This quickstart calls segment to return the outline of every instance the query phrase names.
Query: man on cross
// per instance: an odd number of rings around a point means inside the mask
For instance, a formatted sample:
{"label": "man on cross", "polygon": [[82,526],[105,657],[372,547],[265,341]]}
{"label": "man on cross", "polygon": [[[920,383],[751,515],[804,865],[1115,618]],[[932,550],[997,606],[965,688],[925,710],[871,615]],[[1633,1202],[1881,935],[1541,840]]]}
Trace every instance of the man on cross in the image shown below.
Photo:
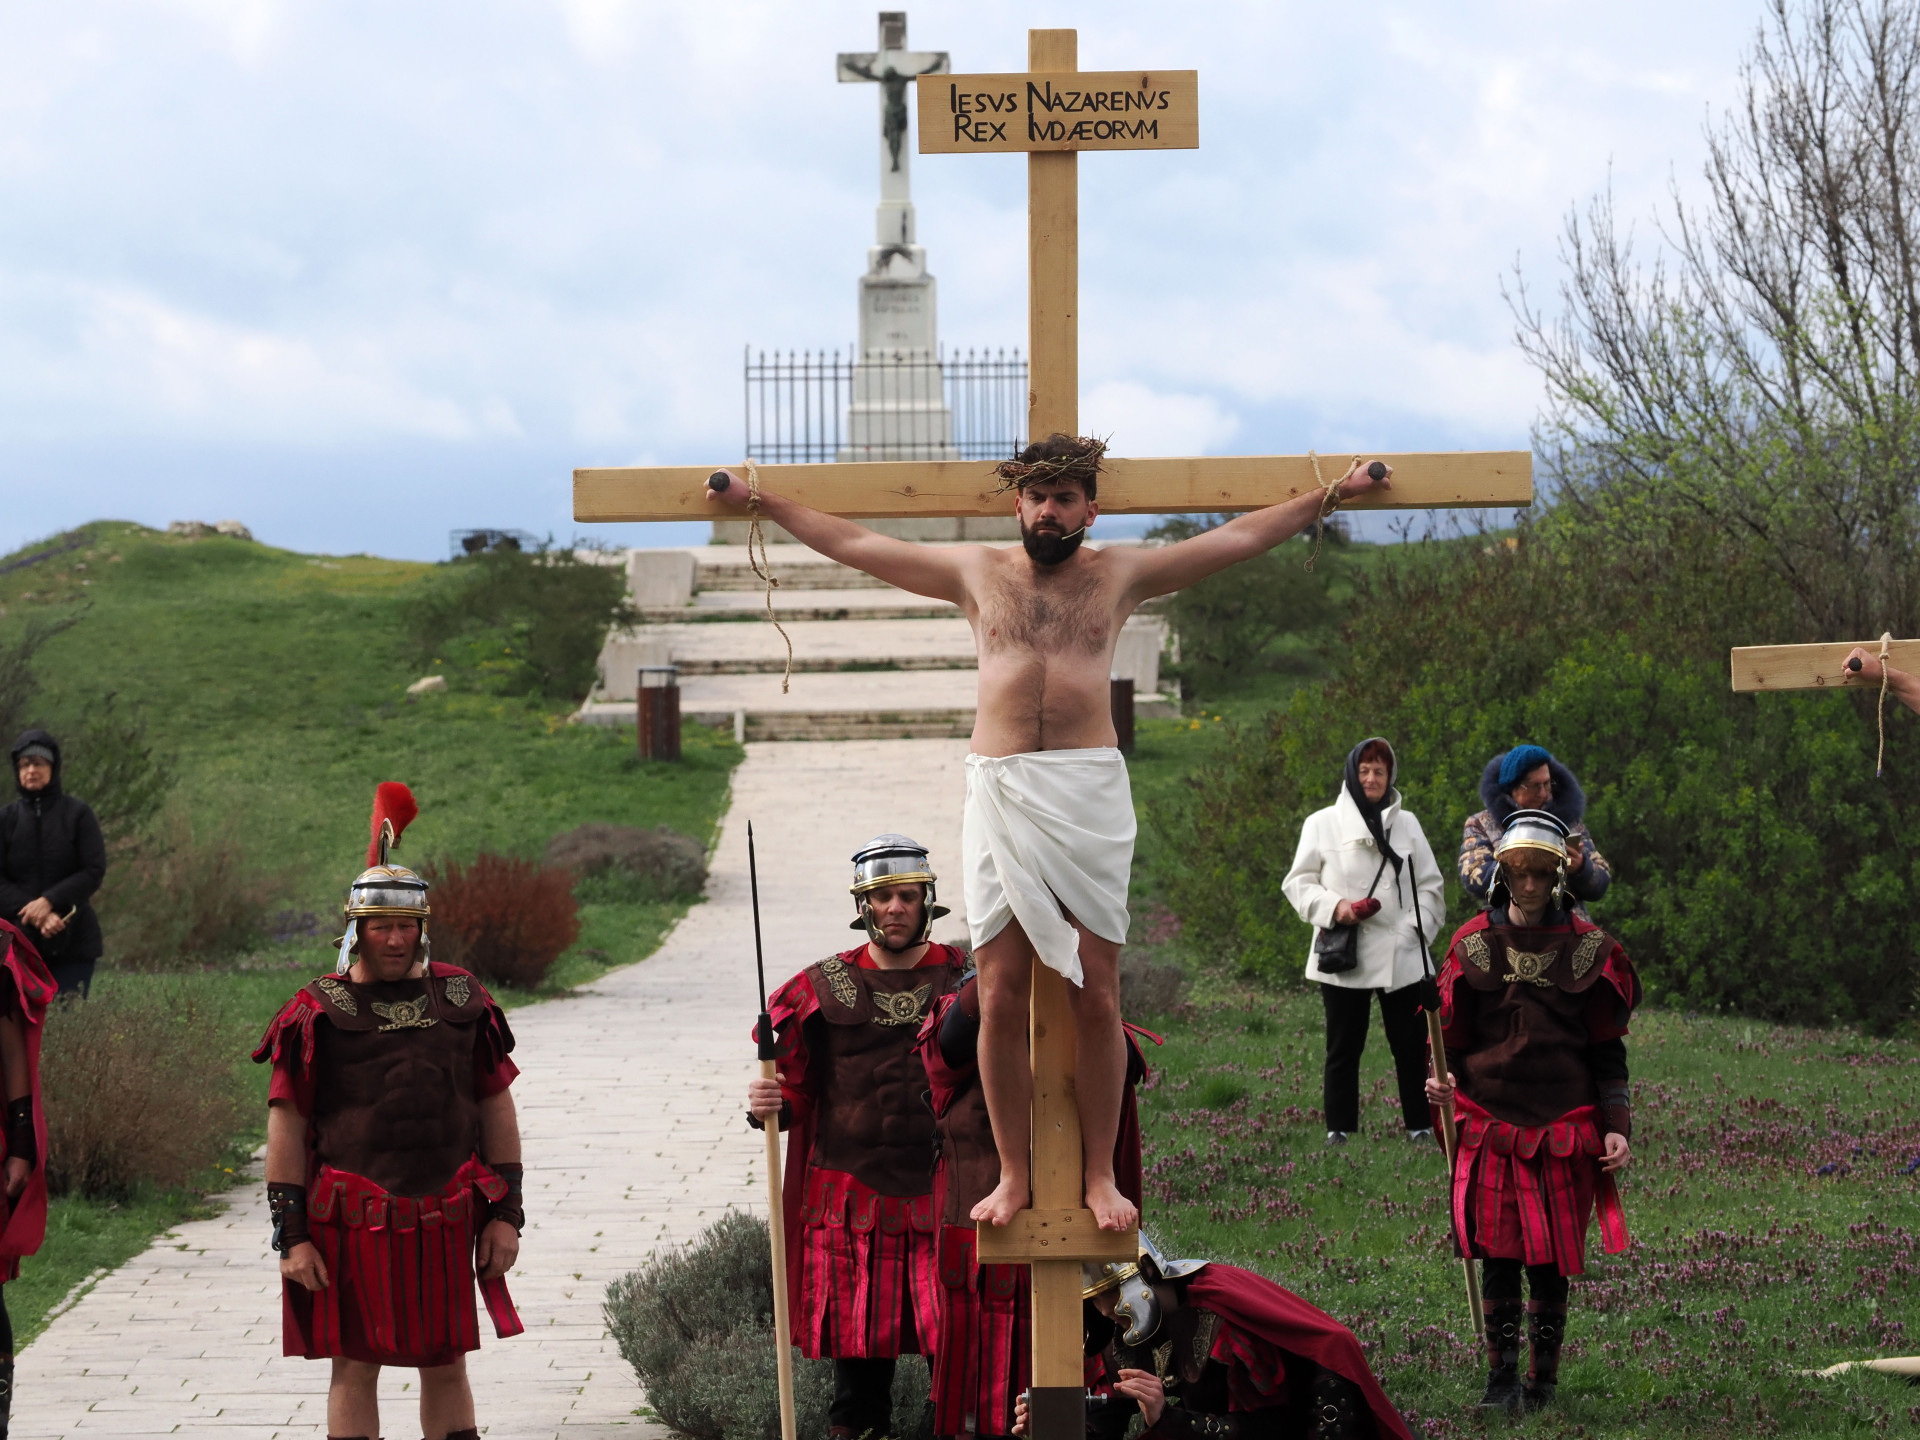
{"label": "man on cross", "polygon": [[1338,503],[1389,486],[1390,468],[1375,479],[1361,460],[1337,484],[1239,517],[1187,540],[1161,547],[1084,549],[1081,542],[1097,516],[1103,442],[1055,433],[997,468],[1020,523],[1022,549],[969,545],[933,547],[896,539],[746,484],[709,482],[708,504],[757,512],[815,550],[893,586],[960,606],[975,632],[979,688],[963,828],[966,906],[980,985],[982,1082],[999,1156],[1000,1182],[972,1211],[974,1220],[1003,1226],[1029,1204],[1032,1083],[1026,1045],[1033,954],[1071,981],[1086,1204],[1104,1229],[1127,1231],[1138,1221],[1137,1207],[1117,1189],[1112,1165],[1127,1059],[1119,1008],[1118,961],[1128,928],[1127,898],[1135,825],[1127,774],[1112,723],[1109,678],[1117,636],[1136,607],[1262,553],[1302,532]]}

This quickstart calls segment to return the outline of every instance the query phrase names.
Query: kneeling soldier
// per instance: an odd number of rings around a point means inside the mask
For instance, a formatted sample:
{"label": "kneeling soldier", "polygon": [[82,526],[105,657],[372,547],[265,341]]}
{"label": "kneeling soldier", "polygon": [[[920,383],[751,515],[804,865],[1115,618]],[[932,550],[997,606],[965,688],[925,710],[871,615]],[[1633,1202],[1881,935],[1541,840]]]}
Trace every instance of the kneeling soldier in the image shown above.
{"label": "kneeling soldier", "polygon": [[380,1435],[376,1391],[380,1367],[394,1364],[419,1370],[421,1420],[427,1440],[478,1440],[464,1355],[479,1347],[475,1272],[499,1337],[522,1331],[504,1284],[523,1225],[520,1140],[509,1086],[519,1071],[508,1055],[514,1043],[503,1013],[471,974],[428,957],[426,884],[411,870],[388,863],[388,851],[417,810],[405,785],[378,786],[367,869],[350,889],[337,972],[304,986],[275,1019],[252,1058],[272,1064],[266,1180],[284,1286],[283,1343],[286,1355],[331,1359],[328,1435],[366,1439]]}
{"label": "kneeling soldier", "polygon": [[[1246,1270],[1201,1260],[1163,1261],[1143,1230],[1138,1262],[1084,1265],[1088,1334],[1088,1436],[1093,1440],[1120,1440],[1136,1412],[1146,1421],[1145,1440],[1412,1440],[1407,1425],[1380,1388],[1353,1333],[1332,1317],[1282,1287]],[[1016,1434],[1026,1434],[1026,1399],[1020,1397]]]}

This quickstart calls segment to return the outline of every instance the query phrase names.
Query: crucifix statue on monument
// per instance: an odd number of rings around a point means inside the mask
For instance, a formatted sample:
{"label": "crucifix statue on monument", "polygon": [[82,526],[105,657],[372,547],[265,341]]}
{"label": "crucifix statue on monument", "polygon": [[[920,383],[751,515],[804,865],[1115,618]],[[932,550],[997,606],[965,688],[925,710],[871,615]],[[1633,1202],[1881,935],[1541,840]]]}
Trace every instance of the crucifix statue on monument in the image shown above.
{"label": "crucifix statue on monument", "polygon": [[[1001,1185],[977,1208],[979,1262],[1031,1266],[1033,1355],[1030,1433],[1038,1440],[1080,1440],[1083,1428],[1081,1261],[1133,1260],[1138,1245],[1136,1207],[1115,1189],[1112,1156],[1125,1063],[1117,996],[1135,818],[1110,713],[1109,668],[1118,631],[1135,607],[1279,545],[1346,504],[1365,508],[1494,507],[1531,503],[1531,458],[1527,451],[1389,455],[1323,467],[1318,456],[1118,459],[1081,434],[1077,405],[1078,150],[1195,148],[1199,142],[1195,72],[1078,72],[1076,31],[1031,30],[1027,72],[962,76],[917,86],[921,153],[1027,153],[1029,185],[1029,447],[996,467],[956,460],[575,470],[575,518],[582,521],[676,520],[743,513],[781,525],[803,544],[903,589],[953,602],[974,628],[980,677],[963,831],[965,891],[982,992],[981,1070],[1001,1165]],[[852,524],[853,517],[1008,515],[1019,518],[1021,547],[915,545]],[[1250,512],[1178,545],[1095,548],[1081,544],[1101,513]]]}
{"label": "crucifix statue on monument", "polygon": [[910,152],[905,145],[909,121],[907,95],[909,86],[920,76],[947,73],[949,66],[948,53],[907,51],[907,17],[904,11],[879,13],[879,47],[876,53],[841,53],[836,64],[840,82],[876,82],[880,87],[881,131],[881,198],[876,235],[878,264],[890,266],[897,257],[911,262],[915,242],[913,206],[910,197]]}

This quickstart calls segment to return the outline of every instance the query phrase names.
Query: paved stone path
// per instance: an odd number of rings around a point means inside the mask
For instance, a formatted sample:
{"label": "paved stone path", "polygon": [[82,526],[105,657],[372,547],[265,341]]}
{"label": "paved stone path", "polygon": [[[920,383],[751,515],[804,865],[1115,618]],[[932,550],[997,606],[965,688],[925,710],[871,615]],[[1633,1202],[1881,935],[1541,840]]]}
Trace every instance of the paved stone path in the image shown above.
{"label": "paved stone path", "polygon": [[[769,981],[777,983],[809,962],[851,944],[848,856],[875,832],[901,829],[931,846],[936,868],[954,878],[940,897],[956,911],[935,930],[939,939],[964,936],[958,876],[964,740],[753,745],[737,773],[707,894],[651,959],[613,974],[577,996],[516,1011],[513,1018],[524,1075],[515,1087],[526,1145],[528,1229],[512,1287],[528,1333],[495,1342],[482,1312],[483,1348],[471,1361],[483,1434],[515,1440],[663,1435],[633,1413],[645,1400],[602,1325],[603,1289],[657,1246],[685,1243],[728,1206],[764,1210],[764,1141],[742,1125],[744,1083],[755,1070],[749,1033],[756,1008],[745,844],[746,820],[756,828]],[[25,1438],[203,1434],[238,1437],[324,1436],[326,1365],[280,1357],[279,1283],[266,1242],[269,1227],[258,1183],[242,1186],[224,1215],[184,1226],[101,1282],[20,1355],[13,1436]],[[382,1383],[383,1429],[394,1440],[420,1434],[406,1371]]]}

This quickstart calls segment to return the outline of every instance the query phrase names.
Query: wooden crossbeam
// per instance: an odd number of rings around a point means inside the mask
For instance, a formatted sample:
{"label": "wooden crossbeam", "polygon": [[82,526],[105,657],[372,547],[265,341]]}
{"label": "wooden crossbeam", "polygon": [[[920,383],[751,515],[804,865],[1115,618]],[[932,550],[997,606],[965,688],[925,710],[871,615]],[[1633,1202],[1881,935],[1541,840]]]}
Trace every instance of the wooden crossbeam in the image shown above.
{"label": "wooden crossbeam", "polygon": [[[757,466],[765,488],[805,505],[849,518],[995,516],[1010,513],[1012,504],[986,461],[878,461]],[[1319,488],[1309,456],[1108,458],[1100,481],[1099,502],[1103,515],[1245,511],[1283,502]],[[1344,509],[1409,509],[1524,506],[1533,498],[1531,455],[1526,451],[1465,451],[1374,455],[1394,467],[1392,490],[1350,501]],[[704,497],[705,480],[717,465],[632,468],[581,468],[574,471],[574,519],[583,522],[704,520],[714,516]],[[1319,456],[1320,472],[1329,482],[1344,474],[1350,456],[1340,453]]]}
{"label": "wooden crossbeam", "polygon": [[1099,1229],[1090,1210],[1080,1208],[1044,1210],[1022,1210],[1008,1226],[981,1226],[978,1231],[978,1258],[981,1264],[1027,1264],[1037,1260],[1092,1261],[1130,1261],[1139,1253],[1137,1231],[1113,1232]]}
{"label": "wooden crossbeam", "polygon": [[[1848,642],[1742,647],[1731,650],[1732,689],[1736,692],[1780,691],[1837,688],[1878,687],[1879,682],[1845,669],[1846,657],[1856,645],[1877,656],[1879,644],[1878,638]],[[1896,669],[1908,671],[1920,670],[1920,640],[1895,640],[1889,645],[1888,660]]]}

